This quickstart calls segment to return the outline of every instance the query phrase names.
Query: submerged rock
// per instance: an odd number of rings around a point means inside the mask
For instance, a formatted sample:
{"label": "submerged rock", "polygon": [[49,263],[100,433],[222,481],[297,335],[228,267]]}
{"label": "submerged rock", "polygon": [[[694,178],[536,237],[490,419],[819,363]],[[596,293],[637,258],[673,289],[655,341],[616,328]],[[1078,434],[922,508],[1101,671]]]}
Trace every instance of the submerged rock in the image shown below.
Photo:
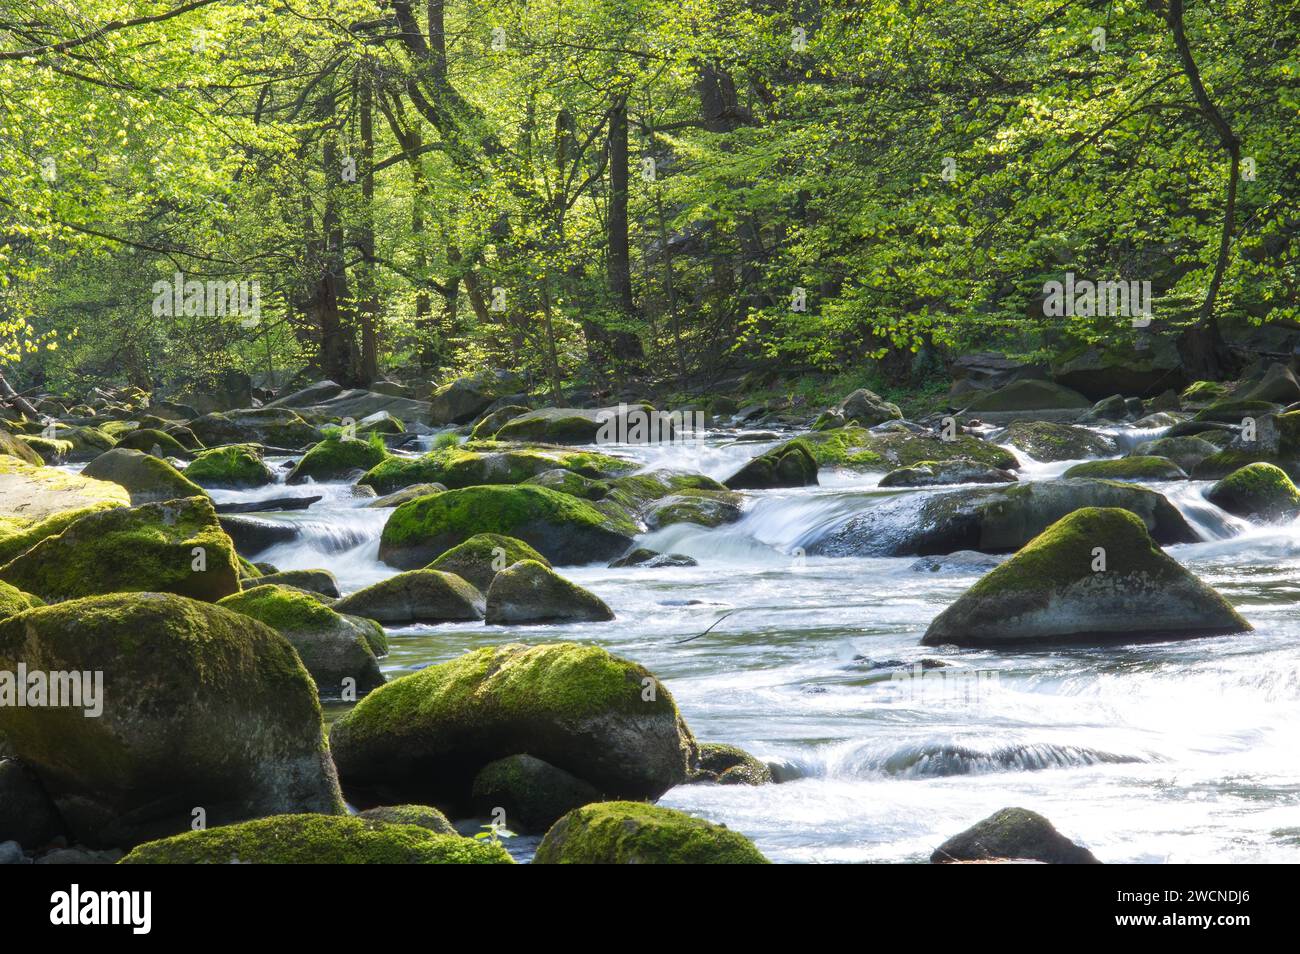
{"label": "submerged rock", "polygon": [[730,490],[800,487],[817,485],[818,464],[806,442],[801,439],[795,439],[772,449],[751,460],[723,483]]}
{"label": "submerged rock", "polygon": [[511,625],[565,622],[606,621],[614,619],[614,613],[599,597],[560,576],[546,565],[536,561],[524,560],[512,565],[495,576],[487,593],[485,622],[490,625]]}
{"label": "submerged rock", "polygon": [[1074,425],[1044,421],[1016,421],[993,437],[997,443],[1010,444],[1038,461],[1051,462],[1109,457],[1119,452],[1117,442],[1107,435]]}
{"label": "submerged rock", "polygon": [[988,466],[976,461],[961,458],[944,462],[924,461],[912,466],[891,471],[880,480],[879,487],[922,487],[974,483],[1011,483],[1017,481],[1016,475],[1008,471]]}
{"label": "submerged rock", "polygon": [[130,591],[169,592],[211,602],[240,590],[238,564],[232,542],[219,523],[211,502],[202,496],[132,507],[97,511],[78,518],[57,535],[45,538],[0,568],[0,579],[50,602],[97,594]]}
{"label": "submerged rock", "polygon": [[432,803],[467,803],[475,775],[491,761],[526,752],[588,782],[607,795],[652,799],[684,780],[697,755],[697,747],[669,692],[645,668],[593,646],[560,643],[527,647],[515,644],[482,649],[397,679],[375,691],[332,725],[329,744],[348,790]]}
{"label": "submerged rock", "polygon": [[225,598],[218,605],[261,621],[281,634],[294,646],[323,697],[338,697],[351,687],[358,697],[385,683],[375,655],[387,651],[386,637],[372,621],[344,615],[322,603],[313,595],[283,585],[260,583],[244,591]]}
{"label": "submerged rock", "polygon": [[1071,841],[1057,831],[1044,816],[1022,808],[1004,808],[943,843],[930,857],[933,864],[1003,860],[1025,860],[1053,864],[1096,864],[1100,863],[1088,849]]}
{"label": "submerged rock", "polygon": [[505,827],[522,834],[543,833],[560,818],[571,810],[602,799],[600,792],[587,782],[542,760],[525,754],[511,756],[489,763],[478,774],[473,782],[472,797],[474,810],[488,817],[501,809],[505,814]]}
{"label": "submerged rock", "polygon": [[653,501],[644,511],[643,518],[650,531],[680,523],[690,523],[706,527],[716,527],[739,520],[742,516],[740,495],[726,491],[688,490]]}
{"label": "submerged rock", "polygon": [[764,864],[768,862],[748,838],[721,826],[671,809],[635,802],[600,802],[575,809],[555,823],[537,849],[533,864]]}
{"label": "submerged rock", "polygon": [[20,662],[31,671],[103,672],[100,716],[86,719],[81,708],[67,707],[37,710],[0,706],[0,731],[12,753],[35,772],[56,805],[72,837],[89,845],[125,845],[190,828],[193,807],[204,807],[209,825],[278,812],[342,812],[343,806],[322,728],[322,715],[314,685],[289,642],[264,624],[224,608],[169,594],[135,593],[93,597],[30,611],[0,623],[0,669],[13,671]]}
{"label": "submerged rock", "polygon": [[606,515],[585,501],[534,485],[468,487],[410,501],[394,509],[381,534],[379,559],[397,568],[416,568],[425,565],[450,548],[479,534],[494,533],[519,538],[555,564],[577,564],[609,560],[625,551],[638,528],[628,520]]}
{"label": "submerged rock", "polygon": [[400,624],[418,622],[474,621],[483,619],[485,606],[484,595],[460,576],[434,569],[424,569],[403,572],[353,593],[337,602],[334,608],[339,612],[359,615],[384,623]]}
{"label": "submerged rock", "polygon": [[1252,463],[1235,471],[1215,484],[1205,492],[1206,499],[1228,512],[1240,517],[1270,520],[1294,519],[1300,512],[1300,492],[1285,471],[1273,465],[1265,463]]}
{"label": "submerged rock", "polygon": [[312,814],[295,814],[275,816],[183,834],[139,845],[120,862],[126,864],[512,864],[512,859],[500,844],[448,834],[440,834],[420,825],[396,824],[358,817]]}
{"label": "submerged rock", "polygon": [[768,765],[737,746],[718,743],[701,743],[697,770],[691,782],[714,782],[720,784],[734,784],[753,785],[768,784],[774,781],[772,771]]}
{"label": "submerged rock", "polygon": [[687,555],[675,553],[665,554],[643,547],[636,547],[623,556],[609,563],[610,568],[640,567],[647,568],[676,567],[688,567],[697,566],[698,562],[693,558]]}
{"label": "submerged rock", "polygon": [[931,623],[920,643],[924,645],[992,646],[996,645],[1087,644],[1119,640],[1168,639],[1221,635],[1252,629],[1224,598],[1160,550],[1137,515],[1115,508],[1085,508],[1060,519],[963,594]]}

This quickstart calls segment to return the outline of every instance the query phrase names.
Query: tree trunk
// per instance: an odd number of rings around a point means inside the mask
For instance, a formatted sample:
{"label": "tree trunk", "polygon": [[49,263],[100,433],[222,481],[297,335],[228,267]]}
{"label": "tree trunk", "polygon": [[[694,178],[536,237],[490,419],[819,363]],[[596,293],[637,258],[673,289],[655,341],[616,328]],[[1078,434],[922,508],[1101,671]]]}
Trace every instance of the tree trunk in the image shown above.
{"label": "tree trunk", "polygon": [[373,218],[374,172],[373,85],[363,62],[358,72],[359,123],[362,147],[362,204],[359,227],[358,246],[363,261],[358,280],[358,296],[357,309],[361,333],[360,377],[366,385],[379,378],[377,321],[379,309],[375,269],[375,240]]}

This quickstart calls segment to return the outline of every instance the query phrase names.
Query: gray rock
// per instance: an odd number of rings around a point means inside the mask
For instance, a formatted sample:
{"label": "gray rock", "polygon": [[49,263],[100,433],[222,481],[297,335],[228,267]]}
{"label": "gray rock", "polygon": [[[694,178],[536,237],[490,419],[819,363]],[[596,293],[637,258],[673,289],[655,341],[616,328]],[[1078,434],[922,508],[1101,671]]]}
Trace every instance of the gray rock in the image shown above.
{"label": "gray rock", "polygon": [[486,605],[486,622],[490,625],[532,624],[554,622],[605,621],[614,619],[613,611],[595,595],[567,580],[537,561],[527,560],[515,563],[495,576],[488,591]]}
{"label": "gray rock", "polygon": [[484,596],[473,586],[455,574],[432,569],[403,572],[344,597],[333,608],[339,612],[354,614],[385,623],[470,621],[483,619],[485,607]]}
{"label": "gray rock", "polygon": [[475,777],[472,790],[474,810],[484,815],[491,815],[499,809],[504,810],[506,827],[523,834],[543,833],[567,812],[586,804],[602,800],[601,792],[589,783],[549,763],[524,753],[497,760],[484,766]]}
{"label": "gray rock", "polygon": [[933,864],[1003,860],[1026,860],[1052,864],[1100,864],[1090,851],[1060,834],[1045,817],[1022,808],[1005,808],[945,842],[930,856]]}

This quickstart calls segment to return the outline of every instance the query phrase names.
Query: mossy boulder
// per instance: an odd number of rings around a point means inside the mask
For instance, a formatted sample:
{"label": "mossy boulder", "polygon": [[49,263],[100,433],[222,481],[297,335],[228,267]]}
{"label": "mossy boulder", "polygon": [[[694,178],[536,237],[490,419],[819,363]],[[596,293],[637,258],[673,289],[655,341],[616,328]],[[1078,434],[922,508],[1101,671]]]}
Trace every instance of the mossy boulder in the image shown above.
{"label": "mossy boulder", "polygon": [[727,491],[688,490],[681,493],[673,494],[653,502],[644,510],[643,517],[648,528],[654,530],[680,523],[690,523],[707,527],[715,527],[740,520],[743,514],[740,495]]}
{"label": "mossy boulder", "polygon": [[330,599],[337,599],[341,596],[337,580],[333,573],[324,569],[300,569],[268,572],[259,574],[258,583],[277,584],[315,593]]}
{"label": "mossy boulder", "polygon": [[1086,848],[1073,842],[1058,832],[1044,816],[1022,808],[1005,808],[946,841],[932,853],[930,860],[934,864],[1007,860],[1034,861],[1049,864],[1100,864],[1097,858]]}
{"label": "mossy boulder", "polygon": [[1165,437],[1141,443],[1131,452],[1131,456],[1164,457],[1172,461],[1188,474],[1202,461],[1219,452],[1219,447],[1197,436],[1185,436],[1183,437]]}
{"label": "mossy boulder", "polygon": [[1111,460],[1088,461],[1071,467],[1062,475],[1066,478],[1095,478],[1115,480],[1187,480],[1187,474],[1175,463],[1167,458],[1155,456],[1130,456]]}
{"label": "mossy boulder", "polygon": [[0,455],[0,531],[9,532],[43,522],[52,517],[94,509],[129,506],[130,496],[123,487],[114,483],[85,477],[52,467],[34,466],[8,456]]}
{"label": "mossy boulder", "polygon": [[1197,423],[1206,423],[1239,424],[1246,418],[1258,419],[1263,416],[1281,412],[1281,406],[1273,402],[1239,399],[1234,398],[1211,404],[1197,413],[1192,420]]}
{"label": "mossy boulder", "polygon": [[430,423],[434,425],[466,424],[485,411],[498,399],[521,391],[524,385],[523,380],[511,372],[497,371],[487,371],[456,379],[435,389],[430,395]]}
{"label": "mossy boulder", "polygon": [[1300,479],[1300,411],[1277,414],[1269,414],[1253,419],[1253,426],[1243,426],[1223,450],[1203,460],[1193,468],[1192,475],[1194,479],[1219,479],[1250,463],[1259,462],[1272,463],[1286,471],[1294,479]]}
{"label": "mossy boulder", "polygon": [[1022,379],[997,389],[976,395],[967,406],[967,411],[985,413],[994,412],[1084,410],[1092,407],[1093,401],[1077,391],[1048,381],[1033,379]]}
{"label": "mossy boulder", "polygon": [[486,533],[476,535],[444,552],[428,565],[427,569],[438,570],[457,575],[472,585],[481,593],[486,593],[496,575],[507,567],[524,560],[532,560],[549,567],[549,562],[537,551],[521,540],[500,534]]}
{"label": "mossy boulder", "polygon": [[312,814],[294,814],[277,816],[187,833],[139,845],[118,863],[123,864],[458,864],[509,864],[513,861],[502,845],[433,831],[424,826],[392,823],[358,817]]}
{"label": "mossy boulder", "polygon": [[1107,435],[1076,425],[1044,421],[1015,421],[993,437],[998,444],[1010,444],[1039,462],[1054,462],[1108,457],[1118,453],[1118,446],[1115,440]]}
{"label": "mossy boulder", "polygon": [[386,494],[414,483],[437,483],[450,489],[492,484],[516,484],[547,471],[560,468],[585,477],[603,477],[626,473],[636,466],[627,461],[601,453],[574,451],[562,448],[516,447],[491,441],[435,449],[419,458],[390,458],[369,470],[358,482],[374,489],[378,494]]}
{"label": "mossy boulder", "polygon": [[673,415],[660,413],[648,405],[623,405],[591,409],[569,408],[546,408],[530,411],[510,419],[497,430],[495,439],[503,441],[541,442],[566,445],[608,443],[653,443],[663,440],[671,440],[676,434],[676,421]]}
{"label": "mossy boulder", "polygon": [[[434,483],[422,483],[409,486],[395,492],[374,498],[364,506],[371,509],[392,509],[408,501],[421,497],[443,492],[448,489],[443,485]],[[358,486],[363,487],[368,486],[359,482]]]}
{"label": "mossy boulder", "polygon": [[1018,479],[1015,473],[961,458],[944,462],[926,461],[891,471],[881,478],[879,486],[883,488],[912,488],[974,483],[1013,483]]}
{"label": "mossy boulder", "polygon": [[72,450],[72,445],[70,441],[54,438],[48,438],[23,434],[16,435],[17,439],[31,449],[36,455],[39,462],[49,465],[61,464],[66,461]]}
{"label": "mossy boulder", "polygon": [[347,789],[379,796],[375,800],[468,803],[474,778],[488,762],[527,752],[581,778],[607,795],[652,799],[685,780],[697,756],[697,747],[668,690],[640,665],[618,658],[595,646],[557,643],[530,647],[514,644],[481,649],[402,677],[378,689],[332,725],[329,744]]}
{"label": "mossy boulder", "polygon": [[291,409],[282,407],[266,407],[257,409],[245,409],[208,413],[189,422],[189,428],[205,446],[214,447],[222,445],[254,443],[272,447],[293,449],[317,442],[321,439],[321,432]]}
{"label": "mossy boulder", "polygon": [[[13,457],[25,463],[38,466],[44,463],[43,459],[29,444],[7,430],[0,427],[0,455]],[[69,453],[72,449],[71,442],[64,442]]]}
{"label": "mossy boulder", "polygon": [[492,439],[503,425],[510,420],[528,413],[530,409],[520,405],[505,405],[487,413],[476,423],[471,431],[471,439]]}
{"label": "mossy boulder", "polygon": [[485,622],[490,625],[514,625],[547,623],[607,621],[614,619],[614,613],[600,598],[556,573],[548,565],[532,560],[522,560],[496,574],[487,593]]}
{"label": "mossy boulder", "polygon": [[116,447],[139,451],[161,457],[172,457],[184,460],[191,458],[191,449],[182,444],[171,434],[161,430],[152,428],[139,428],[124,433],[118,440]]}
{"label": "mossy boulder", "polygon": [[0,738],[7,749],[36,772],[60,811],[72,838],[89,845],[126,845],[188,829],[194,807],[204,807],[209,825],[282,812],[342,812],[342,800],[322,730],[322,715],[315,687],[291,645],[274,630],[244,615],[172,594],[139,593],[98,596],[30,610],[0,623],[0,669],[13,670],[21,661],[30,671],[103,673],[101,714],[87,719],[80,707],[0,708]]}
{"label": "mossy boulder", "polygon": [[127,490],[132,505],[137,505],[186,497],[207,496],[205,491],[178,471],[166,460],[141,451],[115,447],[89,462],[82,471],[82,476],[116,483]]}
{"label": "mossy boulder", "polygon": [[351,688],[359,697],[384,683],[371,642],[374,623],[345,615],[325,605],[312,594],[275,584],[260,584],[222,599],[219,605],[262,622],[283,635],[297,651],[322,696],[341,697]]}
{"label": "mossy boulder", "polygon": [[420,622],[429,623],[482,620],[484,616],[484,595],[458,575],[433,569],[422,569],[404,572],[350,594],[336,603],[334,608],[340,612],[359,615],[383,623],[402,624]]}
{"label": "mossy boulder", "polygon": [[749,839],[722,826],[667,808],[640,803],[623,801],[590,804],[577,809],[560,819],[543,838],[534,858],[534,864],[764,864],[768,862]]}
{"label": "mossy boulder", "polygon": [[39,541],[0,568],[0,579],[51,602],[98,594],[131,591],[167,592],[213,602],[240,590],[238,563],[232,542],[220,526],[210,501],[201,496],[132,507],[95,511],[75,520],[59,533]]}
{"label": "mossy boulder", "polygon": [[333,433],[312,447],[296,464],[286,479],[287,484],[298,484],[311,480],[317,482],[342,480],[357,471],[367,472],[391,456],[381,437],[375,435],[368,439],[346,438],[339,433]]}
{"label": "mossy boulder", "polygon": [[968,434],[958,434],[951,440],[943,440],[939,435],[896,432],[879,433],[856,427],[844,427],[832,431],[806,435],[801,439],[806,443],[820,467],[836,467],[859,471],[884,472],[925,462],[943,462],[958,459],[972,460],[985,465],[1005,470],[1014,470],[1020,465],[1014,454],[994,444]]}
{"label": "mossy boulder", "polygon": [[260,446],[252,444],[238,444],[214,448],[201,452],[187,466],[183,475],[203,488],[246,489],[260,487],[274,482],[275,476],[269,467],[264,463]]}
{"label": "mossy boulder", "polygon": [[1084,478],[1024,482],[997,488],[974,488],[924,495],[904,495],[864,509],[837,524],[811,532],[801,544],[809,554],[832,556],[928,556],[968,550],[992,553],[1014,552],[1060,518],[1085,507],[1118,507],[1137,514],[1160,545],[1197,542],[1200,537],[1178,510],[1161,493],[1132,483]]}
{"label": "mossy boulder", "polygon": [[832,409],[831,414],[842,419],[844,423],[867,427],[875,426],[890,420],[901,420],[903,415],[897,405],[887,401],[868,389],[862,388],[851,393]]}
{"label": "mossy boulder", "polygon": [[586,500],[600,500],[608,494],[610,488],[608,482],[601,480],[594,480],[564,469],[556,468],[544,471],[521,482],[569,494]]}
{"label": "mossy boulder", "polygon": [[380,560],[399,568],[419,568],[454,546],[478,534],[491,533],[514,537],[528,544],[554,564],[578,564],[610,559],[625,550],[638,528],[628,520],[609,515],[576,498],[533,485],[468,487],[410,501],[394,509],[382,531],[379,553]]}
{"label": "mossy boulder", "polygon": [[1204,380],[1199,380],[1187,386],[1180,396],[1181,403],[1188,406],[1207,405],[1215,403],[1227,398],[1230,392],[1226,386],[1219,382]]}
{"label": "mossy boulder", "polygon": [[797,438],[759,455],[748,462],[723,483],[730,490],[800,487],[817,485],[818,464],[806,440]]}
{"label": "mossy boulder", "polygon": [[357,817],[367,820],[404,825],[416,825],[437,833],[452,835],[457,834],[457,830],[441,811],[431,806],[407,805],[379,806],[360,812]]}
{"label": "mossy boulder", "polygon": [[1216,483],[1205,492],[1206,499],[1232,514],[1250,519],[1276,520],[1291,519],[1300,514],[1300,492],[1285,471],[1269,463],[1252,463],[1235,471]]}
{"label": "mossy boulder", "polygon": [[83,462],[91,460],[115,446],[117,440],[102,429],[89,426],[79,426],[65,427],[59,426],[53,435],[58,439],[68,441],[71,445],[71,450],[66,454],[66,459],[71,462]]}
{"label": "mossy boulder", "polygon": [[480,770],[473,783],[472,796],[474,810],[482,816],[492,816],[503,810],[505,827],[520,834],[544,833],[560,818],[571,810],[601,799],[601,794],[595,787],[575,776],[544,761],[523,753],[493,761]]}
{"label": "mossy boulder", "polygon": [[774,779],[771,769],[768,765],[737,746],[718,743],[701,743],[698,767],[692,782],[713,782],[719,784],[757,785],[772,783]]}
{"label": "mossy boulder", "polygon": [[41,599],[26,593],[7,583],[0,581],[0,620],[6,619],[19,613],[35,607],[45,605]]}
{"label": "mossy boulder", "polygon": [[1138,517],[1118,508],[1085,508],[1060,519],[964,593],[931,623],[922,640],[922,645],[1017,646],[1051,644],[1084,645],[1102,642],[1185,638],[1243,632],[1252,628],[1225,599],[1161,550]]}

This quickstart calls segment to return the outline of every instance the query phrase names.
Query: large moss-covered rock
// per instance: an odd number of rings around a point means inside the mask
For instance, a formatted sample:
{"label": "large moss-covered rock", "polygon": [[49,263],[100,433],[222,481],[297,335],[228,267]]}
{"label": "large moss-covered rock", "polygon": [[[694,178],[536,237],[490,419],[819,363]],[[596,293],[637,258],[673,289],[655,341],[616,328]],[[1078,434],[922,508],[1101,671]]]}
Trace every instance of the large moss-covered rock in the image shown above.
{"label": "large moss-covered rock", "polygon": [[338,433],[333,433],[312,447],[296,464],[286,479],[286,483],[297,484],[310,480],[317,482],[343,480],[356,471],[368,471],[391,456],[381,437],[375,435],[368,439],[347,438]]}
{"label": "large moss-covered rock", "polygon": [[1145,347],[1135,347],[1132,341],[1113,342],[1106,345],[1081,345],[1057,354],[1052,363],[1052,377],[1058,384],[1076,390],[1095,401],[1117,393],[1143,396],[1155,394],[1164,389],[1181,386],[1185,380],[1181,358],[1172,335],[1150,335],[1142,343]]}
{"label": "large moss-covered rock", "polygon": [[516,484],[550,470],[561,469],[583,477],[603,477],[626,473],[636,467],[633,463],[604,454],[555,448],[516,446],[494,442],[478,442],[435,449],[419,458],[390,458],[369,470],[358,482],[374,489],[377,493],[386,494],[411,484],[433,482],[450,489],[492,484]]}
{"label": "large moss-covered rock", "polygon": [[[0,455],[10,456],[30,465],[39,466],[45,462],[42,457],[24,441],[4,428],[0,428]],[[72,451],[72,445],[68,441],[67,452]]]}
{"label": "large moss-covered rock", "polygon": [[434,390],[430,398],[430,423],[435,425],[458,424],[468,423],[486,410],[498,399],[522,391],[523,380],[511,372],[497,371],[488,371],[456,379]]}
{"label": "large moss-covered rock", "polygon": [[707,527],[715,527],[741,519],[743,513],[741,507],[742,496],[728,491],[686,490],[652,502],[643,510],[643,518],[648,528],[654,530],[680,523],[690,523]]}
{"label": "large moss-covered rock", "polygon": [[120,435],[116,447],[139,451],[161,457],[172,457],[184,460],[191,457],[191,449],[182,444],[176,437],[169,433],[155,428],[138,428]]}
{"label": "large moss-covered rock", "polygon": [[23,434],[16,435],[17,439],[27,446],[36,454],[38,461],[48,465],[56,465],[65,463],[72,450],[71,442],[55,438],[48,438]]}
{"label": "large moss-covered rock", "polygon": [[47,537],[0,567],[0,579],[51,602],[98,594],[129,591],[168,592],[212,602],[240,590],[238,564],[232,542],[220,526],[211,502],[201,496],[138,506],[97,511],[78,518],[55,536]]}
{"label": "large moss-covered rock", "polygon": [[1252,628],[1223,597],[1161,551],[1137,516],[1116,508],[1085,508],[1060,519],[969,589],[932,622],[922,640],[923,645],[989,646],[1058,643],[1073,645],[1119,640],[1183,638],[1241,632]]}
{"label": "large moss-covered rock", "polygon": [[755,457],[723,483],[731,490],[797,487],[817,485],[818,464],[805,440],[796,438]]}
{"label": "large moss-covered rock", "polygon": [[911,466],[893,470],[880,479],[879,486],[883,488],[898,487],[925,487],[974,483],[1011,483],[1017,480],[1016,474],[962,458],[945,462],[924,461]]}
{"label": "large moss-covered rock", "polygon": [[450,548],[480,533],[494,533],[519,538],[555,564],[578,564],[610,559],[624,552],[638,528],[629,521],[601,512],[585,501],[534,485],[469,487],[417,499],[397,507],[386,522],[381,536],[379,559],[400,569],[422,567]]}
{"label": "large moss-covered rock", "polygon": [[190,429],[203,444],[209,447],[222,445],[252,443],[281,448],[297,448],[319,441],[322,434],[292,409],[280,407],[265,407],[257,409],[245,409],[210,413],[189,422]]}
{"label": "large moss-covered rock", "polygon": [[1164,457],[1172,461],[1188,474],[1202,461],[1218,452],[1219,448],[1208,441],[1195,436],[1161,438],[1141,443],[1131,452],[1132,456]]}
{"label": "large moss-covered rock", "polygon": [[[345,696],[345,690],[353,689],[358,697],[384,683],[372,644],[375,626],[371,621],[345,615],[325,605],[314,595],[277,584],[260,584],[222,599],[218,605],[261,621],[283,635],[297,651],[322,696],[334,697]],[[381,649],[386,645],[381,631],[378,637]]]}
{"label": "large moss-covered rock", "polygon": [[544,837],[534,857],[534,864],[764,864],[768,862],[749,839],[722,826],[671,809],[635,802],[601,802],[578,808],[559,820]]}
{"label": "large moss-covered rock", "polygon": [[614,618],[613,612],[600,598],[556,573],[545,564],[525,559],[496,574],[488,591],[486,601],[486,622],[490,625],[511,625],[570,622],[608,621]]}
{"label": "large moss-covered rock", "polygon": [[1179,511],[1161,493],[1132,483],[1081,478],[1024,483],[993,489],[976,488],[926,495],[905,495],[867,508],[828,529],[814,528],[800,544],[808,553],[829,556],[926,556],[966,550],[996,553],[1015,551],[1063,516],[1085,507],[1119,507],[1135,513],[1161,545],[1195,542],[1201,538]]}
{"label": "large moss-covered rock", "polygon": [[184,473],[186,477],[201,486],[209,488],[244,489],[259,487],[275,482],[275,475],[263,461],[261,447],[250,444],[239,444],[209,449],[200,453],[187,466]]}
{"label": "large moss-covered rock", "polygon": [[509,420],[496,431],[496,440],[529,441],[562,444],[629,443],[652,443],[672,439],[676,434],[677,419],[673,415],[659,412],[648,405],[623,405],[591,409],[569,408],[546,408],[530,411]]}
{"label": "large moss-covered rock", "polygon": [[473,783],[472,796],[474,810],[484,816],[492,816],[498,811],[504,811],[504,826],[521,834],[543,833],[566,813],[583,805],[601,800],[601,793],[587,782],[542,760],[521,753],[491,762],[479,772]]}
{"label": "large moss-covered rock", "polygon": [[1037,461],[1052,462],[1108,457],[1118,453],[1118,446],[1115,440],[1107,435],[1075,425],[1044,421],[1016,421],[994,436],[996,443],[1012,445]]}
{"label": "large moss-covered rock", "polygon": [[1046,818],[1034,812],[1020,808],[1005,808],[946,841],[932,853],[930,860],[934,864],[1007,860],[1024,860],[1052,864],[1096,864],[1100,863],[1088,849],[1073,842],[1058,832]]}
{"label": "large moss-covered rock", "polygon": [[878,433],[859,427],[845,427],[826,432],[806,435],[802,439],[808,446],[820,467],[836,467],[869,472],[884,472],[925,462],[943,462],[959,459],[973,460],[985,465],[1012,471],[1020,465],[1013,453],[969,434],[956,434],[952,440],[943,440],[939,435],[896,432]]}
{"label": "large moss-covered rock", "polygon": [[967,411],[984,413],[993,412],[1033,411],[1087,410],[1094,402],[1079,392],[1048,381],[1029,379],[1022,379],[995,390],[977,394],[967,406]]}
{"label": "large moss-covered rock", "polygon": [[396,805],[392,806],[378,806],[358,813],[359,818],[393,824],[408,825],[417,825],[440,834],[457,834],[457,830],[441,811],[431,806],[419,805]]}
{"label": "large moss-covered rock", "polygon": [[831,413],[847,424],[854,424],[864,427],[870,427],[892,420],[902,419],[902,414],[897,405],[887,401],[868,389],[862,388],[851,393],[832,409]]}
{"label": "large moss-covered rock", "polygon": [[111,482],[88,478],[51,467],[34,466],[5,455],[0,455],[0,532],[11,532],[34,525],[60,515],[129,505],[129,495],[123,487]]}
{"label": "large moss-covered rock", "polygon": [[260,574],[257,578],[259,584],[277,584],[311,592],[336,600],[341,596],[337,580],[332,572],[324,569],[303,569],[278,571]]}
{"label": "large moss-covered rock", "polygon": [[484,615],[484,595],[458,575],[433,569],[422,569],[404,572],[362,589],[340,600],[334,607],[338,612],[355,614],[384,623],[402,624],[418,622],[428,623],[482,620]]}
{"label": "large moss-covered rock", "polygon": [[501,844],[435,832],[424,826],[391,823],[358,817],[294,813],[186,833],[140,845],[123,858],[120,864],[509,864],[513,861]]}
{"label": "large moss-covered rock", "polygon": [[382,801],[409,799],[438,804],[468,802],[474,776],[491,761],[527,752],[588,782],[607,795],[651,799],[685,780],[698,752],[668,690],[642,667],[593,646],[560,643],[530,647],[514,644],[478,650],[394,680],[372,693],[333,725],[329,743],[347,789],[373,793]]}
{"label": "large moss-covered rock", "polygon": [[1219,479],[1250,463],[1259,462],[1272,463],[1284,470],[1294,479],[1300,479],[1300,411],[1277,414],[1266,414],[1250,420],[1254,427],[1243,426],[1223,450],[1203,460],[1193,468],[1192,477],[1198,479]]}
{"label": "large moss-covered rock", "polygon": [[1273,465],[1265,463],[1253,463],[1239,469],[1219,481],[1206,491],[1205,498],[1232,514],[1243,517],[1267,520],[1291,519],[1300,514],[1300,492],[1285,471]]}
{"label": "large moss-covered rock", "polygon": [[1192,420],[1197,423],[1241,424],[1244,418],[1257,419],[1266,415],[1278,414],[1282,410],[1281,406],[1272,402],[1231,398],[1210,405],[1198,412]]}
{"label": "large moss-covered rock", "polygon": [[511,419],[527,413],[531,409],[521,405],[511,405],[500,407],[485,414],[474,426],[471,432],[471,439],[492,439],[500,428]]}
{"label": "large moss-covered rock", "polygon": [[0,620],[5,619],[31,608],[38,606],[45,605],[42,600],[24,592],[7,583],[0,581]]}
{"label": "large moss-covered rock", "polygon": [[89,461],[115,446],[116,439],[101,428],[89,426],[77,426],[65,427],[61,426],[56,429],[54,437],[71,443],[71,449],[65,457],[69,462],[80,462]]}
{"label": "large moss-covered rock", "polygon": [[485,594],[497,574],[509,566],[524,560],[532,560],[549,567],[549,562],[537,551],[521,540],[495,533],[485,533],[476,535],[444,552],[428,565],[428,569],[438,570],[457,575]]}
{"label": "large moss-covered rock", "polygon": [[103,673],[101,714],[87,719],[79,707],[24,708],[0,706],[0,742],[37,773],[75,840],[92,845],[126,845],[189,828],[194,807],[204,808],[209,825],[279,812],[340,812],[344,809],[322,730],[322,716],[316,691],[296,652],[282,636],[248,616],[170,594],[136,593],[93,597],[28,611],[0,623],[0,670],[11,670],[23,662],[29,671]]}
{"label": "large moss-covered rock", "polygon": [[1129,456],[1110,460],[1089,461],[1072,466],[1062,475],[1066,478],[1095,478],[1115,480],[1178,480],[1187,479],[1187,474],[1174,462],[1164,457],[1146,456]]}
{"label": "large moss-covered rock", "polygon": [[82,471],[82,476],[116,483],[127,490],[132,505],[196,496],[206,496],[205,491],[180,473],[165,460],[141,451],[115,447],[91,461]]}

